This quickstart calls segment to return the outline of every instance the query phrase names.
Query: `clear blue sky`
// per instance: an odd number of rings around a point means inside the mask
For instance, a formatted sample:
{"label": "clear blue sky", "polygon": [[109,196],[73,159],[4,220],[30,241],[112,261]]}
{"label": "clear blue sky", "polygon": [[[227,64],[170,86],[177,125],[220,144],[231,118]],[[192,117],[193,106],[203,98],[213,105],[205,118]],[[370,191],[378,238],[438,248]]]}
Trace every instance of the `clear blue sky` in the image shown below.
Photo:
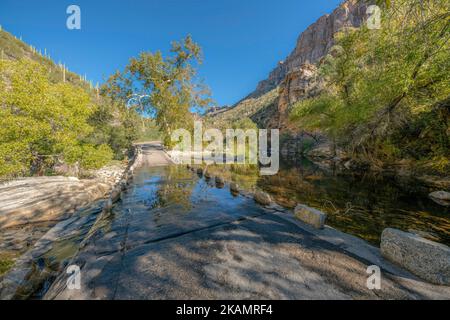
{"label": "clear blue sky", "polygon": [[[324,14],[330,13],[342,0],[160,0],[129,0],[125,1],[113,0],[0,0],[0,26],[17,36],[22,36],[24,41],[41,49],[46,48],[55,61],[65,62],[70,70],[86,76],[94,82],[102,82],[110,74],[126,65],[130,57],[138,55],[142,51],[168,51],[171,40],[178,40],[189,34],[202,46],[205,59],[199,73],[212,90],[214,99],[221,105],[234,103],[252,91],[260,80],[265,79],[277,62],[285,58],[294,48],[298,35],[308,26]],[[71,3],[81,7],[82,20],[81,30],[70,31],[66,27],[66,9]]]}

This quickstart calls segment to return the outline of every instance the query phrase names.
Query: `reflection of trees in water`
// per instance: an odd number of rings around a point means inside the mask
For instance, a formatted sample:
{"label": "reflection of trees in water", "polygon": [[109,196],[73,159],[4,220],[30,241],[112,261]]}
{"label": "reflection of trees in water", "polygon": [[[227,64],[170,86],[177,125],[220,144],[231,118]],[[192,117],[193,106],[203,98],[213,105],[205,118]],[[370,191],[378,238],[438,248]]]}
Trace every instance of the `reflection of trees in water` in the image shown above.
{"label": "reflection of trees in water", "polygon": [[440,214],[443,210],[432,203],[413,186],[400,186],[390,178],[372,174],[358,175],[344,174],[340,172],[328,172],[313,166],[291,165],[281,169],[277,175],[259,177],[258,186],[271,194],[278,204],[293,208],[299,202],[319,209],[328,213],[328,223],[341,230],[363,238],[375,244],[379,243],[379,238],[383,229],[387,227],[392,227],[404,230],[414,229],[429,232],[436,234],[444,241],[450,241],[450,220]]}
{"label": "reflection of trees in water", "polygon": [[259,167],[255,165],[243,164],[227,164],[219,165],[209,165],[206,170],[213,176],[218,176],[222,177],[226,181],[230,181],[234,182],[238,184],[244,189],[248,190],[252,190],[256,187],[259,177]]}
{"label": "reflection of trees in water", "polygon": [[191,208],[191,203],[190,199],[195,185],[197,181],[189,171],[183,166],[169,166],[165,168],[166,178],[165,180],[161,182],[156,193],[156,198],[152,206],[154,208],[159,208],[171,205],[179,205],[187,210]]}
{"label": "reflection of trees in water", "polygon": [[[382,230],[387,227],[393,227],[407,231],[411,229],[428,232],[434,234],[445,243],[450,243],[450,220],[448,216],[448,211],[434,204],[416,190],[399,185],[389,178],[367,174],[362,176],[324,170],[308,163],[283,166],[277,175],[269,176],[259,176],[259,169],[253,166],[237,165],[222,165],[208,166],[208,170],[212,177],[218,175],[229,181],[234,181],[247,191],[258,187],[270,193],[276,202],[284,206],[293,208],[299,203],[314,207],[328,213],[328,224],[340,230],[360,237],[369,241],[374,244],[378,243]],[[197,185],[197,176],[182,166],[167,167],[167,180],[161,183],[156,193],[155,208],[160,208],[172,205],[178,205],[189,210],[192,204],[192,195],[194,187],[206,189],[197,190],[200,195],[207,192],[207,183]],[[214,184],[214,178],[208,184]]]}

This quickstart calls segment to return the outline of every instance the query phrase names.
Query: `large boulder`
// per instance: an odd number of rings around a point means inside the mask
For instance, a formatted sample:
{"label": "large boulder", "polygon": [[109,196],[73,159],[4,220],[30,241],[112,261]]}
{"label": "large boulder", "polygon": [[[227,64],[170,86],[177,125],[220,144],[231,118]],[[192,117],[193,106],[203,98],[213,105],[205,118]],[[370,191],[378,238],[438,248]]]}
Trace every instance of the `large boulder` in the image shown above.
{"label": "large boulder", "polygon": [[381,252],[384,257],[402,267],[421,278],[435,284],[444,285],[450,285],[450,248],[445,245],[425,239],[416,234],[409,233],[394,229],[388,228],[383,231],[381,238]]}
{"label": "large boulder", "polygon": [[318,229],[323,229],[324,227],[327,215],[324,213],[316,209],[306,206],[307,205],[298,204],[295,209],[294,211],[295,217],[302,221],[303,222],[308,224]]}

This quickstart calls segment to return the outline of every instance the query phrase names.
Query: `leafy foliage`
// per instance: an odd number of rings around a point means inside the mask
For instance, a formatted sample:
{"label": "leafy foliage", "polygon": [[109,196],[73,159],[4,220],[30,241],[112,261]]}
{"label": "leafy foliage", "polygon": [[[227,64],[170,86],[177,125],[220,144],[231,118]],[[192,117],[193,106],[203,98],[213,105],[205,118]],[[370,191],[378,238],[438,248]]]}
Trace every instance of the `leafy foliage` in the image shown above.
{"label": "leafy foliage", "polygon": [[112,149],[105,143],[97,143],[89,140],[95,133],[95,125],[92,125],[92,117],[98,112],[99,108],[83,88],[67,83],[52,83],[49,78],[48,70],[37,62],[25,58],[17,61],[0,60],[0,176],[15,176],[42,172],[57,160],[63,160],[69,163],[78,162],[84,168],[97,168],[103,165],[112,158]]}
{"label": "leafy foliage", "polygon": [[154,53],[144,52],[137,58],[132,58],[128,65],[122,73],[118,72],[109,78],[107,83],[102,90],[112,99],[123,104],[129,104],[131,100],[135,101],[131,105],[143,116],[153,118],[158,126],[166,145],[171,146],[170,138],[173,131],[180,128],[193,129],[193,116],[192,111],[201,109],[207,106],[210,102],[208,89],[196,77],[196,66],[201,65],[201,48],[188,36],[181,42],[173,42],[170,56],[164,57],[160,51]]}
{"label": "leafy foliage", "polygon": [[320,96],[298,102],[293,108],[290,118],[307,128],[322,130],[341,144],[355,157],[363,157],[374,162],[410,157],[419,160],[449,157],[448,105],[440,102],[448,100],[450,93],[450,44],[450,3],[439,0],[428,1],[426,7],[419,0],[400,0],[390,3],[389,8],[383,9],[382,26],[381,30],[369,30],[364,26],[359,29],[347,29],[336,35],[336,45],[320,66],[320,72],[326,81],[327,87]]}

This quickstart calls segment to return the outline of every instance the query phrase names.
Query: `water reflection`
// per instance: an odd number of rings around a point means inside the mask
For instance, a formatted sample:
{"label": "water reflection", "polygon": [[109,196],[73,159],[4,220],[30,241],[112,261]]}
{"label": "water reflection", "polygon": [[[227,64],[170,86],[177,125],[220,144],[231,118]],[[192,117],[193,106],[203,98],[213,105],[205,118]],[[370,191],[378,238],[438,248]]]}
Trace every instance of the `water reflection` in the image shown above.
{"label": "water reflection", "polygon": [[364,176],[345,174],[335,171],[323,169],[304,159],[297,163],[285,163],[278,175],[261,177],[258,182],[259,186],[272,193],[280,204],[291,206],[298,202],[321,209],[329,214],[328,224],[341,230],[365,239],[374,244],[379,244],[381,232],[387,227],[392,227],[407,231],[427,233],[425,236],[450,245],[450,222],[449,209],[436,204],[427,197],[428,191],[423,189],[416,185],[400,183],[392,178],[368,174]]}
{"label": "water reflection", "polygon": [[328,224],[338,229],[362,238],[376,245],[379,244],[381,233],[384,228],[391,227],[412,232],[418,232],[432,240],[438,241],[450,245],[450,209],[436,204],[427,197],[428,191],[414,184],[400,183],[392,178],[368,174],[364,176],[347,174],[326,168],[322,168],[305,159],[295,162],[283,161],[279,174],[272,176],[259,176],[257,169],[253,170],[249,167],[225,166],[209,167],[209,170],[227,176],[228,180],[236,181],[247,188],[253,189],[257,187],[271,193],[276,202],[288,208],[293,208],[299,202],[320,209],[328,214]]}

